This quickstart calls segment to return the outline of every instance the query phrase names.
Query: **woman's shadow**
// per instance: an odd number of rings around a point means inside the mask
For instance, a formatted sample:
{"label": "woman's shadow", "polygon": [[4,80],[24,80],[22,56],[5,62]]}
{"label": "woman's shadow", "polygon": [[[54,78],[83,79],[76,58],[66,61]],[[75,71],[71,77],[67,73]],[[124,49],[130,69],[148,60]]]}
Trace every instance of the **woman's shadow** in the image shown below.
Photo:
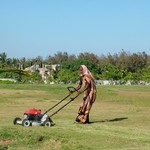
{"label": "woman's shadow", "polygon": [[119,118],[107,119],[97,121],[89,122],[92,123],[98,123],[109,122],[113,122],[120,121],[128,119],[127,117],[123,117]]}

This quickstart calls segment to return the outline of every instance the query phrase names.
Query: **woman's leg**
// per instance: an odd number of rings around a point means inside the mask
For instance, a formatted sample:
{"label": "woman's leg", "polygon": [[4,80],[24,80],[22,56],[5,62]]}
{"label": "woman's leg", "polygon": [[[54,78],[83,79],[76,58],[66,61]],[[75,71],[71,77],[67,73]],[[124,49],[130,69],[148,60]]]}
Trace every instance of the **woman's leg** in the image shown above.
{"label": "woman's leg", "polygon": [[91,111],[92,106],[95,101],[96,97],[96,93],[91,93],[89,97],[88,101],[85,112],[85,116],[84,117],[85,123],[89,123],[90,122],[89,119],[90,109]]}
{"label": "woman's leg", "polygon": [[83,116],[85,107],[85,103],[86,97],[84,96],[81,103],[79,108],[77,118],[76,116],[76,121],[79,122],[80,122],[81,116]]}

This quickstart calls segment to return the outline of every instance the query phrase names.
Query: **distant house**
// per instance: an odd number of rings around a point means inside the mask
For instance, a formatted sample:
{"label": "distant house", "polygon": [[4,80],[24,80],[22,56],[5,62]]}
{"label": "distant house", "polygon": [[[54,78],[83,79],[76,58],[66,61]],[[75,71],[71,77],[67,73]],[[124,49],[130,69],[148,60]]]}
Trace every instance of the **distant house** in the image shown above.
{"label": "distant house", "polygon": [[48,74],[49,77],[50,73],[50,70],[49,72],[47,68],[38,68],[39,73],[41,76],[43,81],[44,80],[45,80]]}
{"label": "distant house", "polygon": [[35,72],[36,70],[36,65],[32,65],[31,67],[28,67],[23,70],[28,71]]}
{"label": "distant house", "polygon": [[50,76],[50,71],[53,70],[55,71],[56,69],[59,65],[59,64],[50,65],[44,64],[43,65],[40,69],[39,65],[35,64],[30,67],[28,67],[23,70],[28,71],[29,71],[33,72],[38,71],[42,78],[42,80],[44,80],[48,77],[46,76]]}

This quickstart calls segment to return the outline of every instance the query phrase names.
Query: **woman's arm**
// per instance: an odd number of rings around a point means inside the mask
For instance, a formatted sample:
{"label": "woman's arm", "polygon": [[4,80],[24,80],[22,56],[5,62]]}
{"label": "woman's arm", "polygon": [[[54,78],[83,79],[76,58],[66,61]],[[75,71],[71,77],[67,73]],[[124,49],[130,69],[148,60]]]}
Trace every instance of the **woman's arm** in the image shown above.
{"label": "woman's arm", "polygon": [[82,81],[83,83],[82,78],[81,76],[80,79],[78,86],[76,87],[76,91],[78,91],[82,86]]}
{"label": "woman's arm", "polygon": [[84,90],[79,91],[79,89],[82,87],[80,85],[82,84],[79,84],[79,88],[77,89],[78,93],[81,93],[87,90],[90,86],[91,81],[90,80],[88,76],[85,76],[83,80],[82,78],[82,83],[84,79],[84,81],[85,85],[83,89]]}

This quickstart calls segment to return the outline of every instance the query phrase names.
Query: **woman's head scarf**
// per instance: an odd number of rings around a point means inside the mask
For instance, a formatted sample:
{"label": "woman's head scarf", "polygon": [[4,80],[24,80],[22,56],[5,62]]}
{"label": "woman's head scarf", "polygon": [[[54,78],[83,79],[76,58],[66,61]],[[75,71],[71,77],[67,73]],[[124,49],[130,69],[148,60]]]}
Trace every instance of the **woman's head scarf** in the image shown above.
{"label": "woman's head scarf", "polygon": [[90,76],[94,81],[94,78],[90,71],[89,70],[85,65],[81,65],[81,66],[83,70],[83,74],[82,72],[81,77],[82,75],[86,75],[86,74],[90,75]]}

